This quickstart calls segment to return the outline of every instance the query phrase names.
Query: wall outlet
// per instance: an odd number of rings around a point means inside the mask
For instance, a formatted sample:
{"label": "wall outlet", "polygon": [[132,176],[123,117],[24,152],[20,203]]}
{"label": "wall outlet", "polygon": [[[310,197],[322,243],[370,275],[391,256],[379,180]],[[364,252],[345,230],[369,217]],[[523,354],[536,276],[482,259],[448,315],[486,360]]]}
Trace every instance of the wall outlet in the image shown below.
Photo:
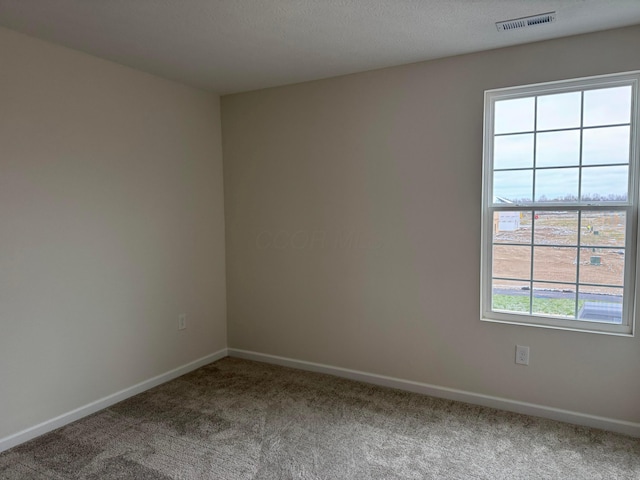
{"label": "wall outlet", "polygon": [[183,313],[178,316],[178,330],[181,330],[186,329],[186,325],[187,315]]}
{"label": "wall outlet", "polygon": [[516,349],[515,362],[517,364],[528,365],[529,363],[529,347],[527,346],[516,345]]}

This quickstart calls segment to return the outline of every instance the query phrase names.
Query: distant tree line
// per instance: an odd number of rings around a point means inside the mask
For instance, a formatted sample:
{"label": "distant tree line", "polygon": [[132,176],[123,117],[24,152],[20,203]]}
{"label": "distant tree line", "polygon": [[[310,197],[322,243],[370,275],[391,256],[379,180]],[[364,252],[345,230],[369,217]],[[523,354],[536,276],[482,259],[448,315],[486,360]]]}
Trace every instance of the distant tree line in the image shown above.
{"label": "distant tree line", "polygon": [[[627,194],[611,194],[603,195],[596,193],[582,194],[582,201],[615,202],[622,202],[627,201],[628,197]],[[540,196],[537,201],[541,203],[548,202],[578,202],[579,200],[577,195],[567,195],[550,198],[545,195]],[[511,200],[515,203],[531,203],[531,198],[520,198]]]}

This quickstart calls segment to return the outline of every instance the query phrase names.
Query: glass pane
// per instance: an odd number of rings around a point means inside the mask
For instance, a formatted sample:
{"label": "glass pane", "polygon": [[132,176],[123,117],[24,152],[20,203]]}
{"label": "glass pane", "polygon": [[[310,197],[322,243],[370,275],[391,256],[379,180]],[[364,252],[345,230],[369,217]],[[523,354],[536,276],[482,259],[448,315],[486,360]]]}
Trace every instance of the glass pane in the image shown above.
{"label": "glass pane", "polygon": [[576,272],[577,268],[576,264],[577,252],[577,248],[565,247],[534,247],[534,255],[533,260],[534,264],[533,273],[534,280],[565,282],[576,282]]}
{"label": "glass pane", "polygon": [[580,127],[581,117],[581,92],[567,93],[548,95],[538,97],[537,116],[537,130],[544,130],[566,128]]}
{"label": "glass pane", "polygon": [[617,246],[621,248],[625,248],[626,213],[621,211],[583,211],[582,214],[580,241],[582,245],[597,246]]}
{"label": "glass pane", "polygon": [[607,285],[624,286],[624,262],[625,260],[624,249],[605,249],[594,247],[580,248],[580,262],[579,283],[605,284]]}
{"label": "glass pane", "polygon": [[564,168],[562,169],[552,169],[536,170],[536,183],[535,202],[541,202],[566,201],[578,201],[579,168]]}
{"label": "glass pane", "polygon": [[630,123],[631,103],[631,86],[618,87],[584,91],[584,126],[590,126]]}
{"label": "glass pane", "polygon": [[519,171],[498,171],[494,172],[493,195],[493,200],[495,204],[531,202],[533,186],[533,179],[532,170],[523,170]]}
{"label": "glass pane", "polygon": [[552,284],[535,282],[533,285],[532,313],[540,315],[575,318],[576,297],[575,292],[575,285]]}
{"label": "glass pane", "polygon": [[625,126],[621,127],[615,127],[588,129],[583,130],[583,164],[587,165],[600,164],[629,163],[630,151],[630,127]]}
{"label": "glass pane", "polygon": [[494,111],[494,133],[498,134],[503,133],[530,132],[534,130],[534,97],[496,101]]}
{"label": "glass pane", "polygon": [[530,293],[530,286],[529,282],[525,282],[501,280],[493,280],[492,285],[492,310],[512,312],[529,313]]}
{"label": "glass pane", "polygon": [[580,285],[578,299],[578,319],[587,321],[591,321],[605,323],[622,324],[623,295],[623,288],[611,288],[587,286]]}
{"label": "glass pane", "polygon": [[536,211],[534,217],[535,226],[534,243],[538,244],[561,245],[577,245],[578,235],[578,211],[572,211],[564,212]]}
{"label": "glass pane", "polygon": [[572,130],[568,131],[541,133],[537,135],[536,154],[536,167],[567,166],[578,165],[580,158],[580,130]]}
{"label": "glass pane", "polygon": [[502,211],[500,212],[494,212],[493,223],[493,243],[510,243],[531,244],[531,225],[532,211]]}
{"label": "glass pane", "polygon": [[582,169],[582,184],[581,199],[584,201],[627,201],[628,179],[628,166],[613,166],[611,167],[590,167]]}
{"label": "glass pane", "polygon": [[493,263],[492,276],[497,277],[517,279],[530,279],[531,246],[519,246],[493,245]]}
{"label": "glass pane", "polygon": [[515,168],[529,168],[533,167],[533,134],[525,134],[523,135],[516,135],[498,136],[494,137],[494,169]]}

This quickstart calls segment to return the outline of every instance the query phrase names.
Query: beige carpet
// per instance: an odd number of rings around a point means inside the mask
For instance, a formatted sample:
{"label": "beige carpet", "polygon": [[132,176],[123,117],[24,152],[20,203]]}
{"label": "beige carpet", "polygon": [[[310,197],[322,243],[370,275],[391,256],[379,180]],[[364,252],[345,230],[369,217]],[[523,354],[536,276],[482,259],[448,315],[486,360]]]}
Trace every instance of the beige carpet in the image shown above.
{"label": "beige carpet", "polygon": [[0,479],[463,479],[640,479],[640,440],[596,430],[388,389],[328,376],[236,359],[228,357],[0,455]]}

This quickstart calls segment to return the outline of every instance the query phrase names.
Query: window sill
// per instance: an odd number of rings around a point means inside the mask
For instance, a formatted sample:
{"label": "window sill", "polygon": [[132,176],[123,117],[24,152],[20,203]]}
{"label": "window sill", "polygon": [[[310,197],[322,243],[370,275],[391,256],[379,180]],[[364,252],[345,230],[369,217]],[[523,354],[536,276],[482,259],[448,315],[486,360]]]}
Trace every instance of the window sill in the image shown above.
{"label": "window sill", "polygon": [[568,320],[551,318],[532,321],[528,315],[522,315],[522,320],[510,318],[494,318],[485,316],[481,316],[480,320],[484,322],[550,329],[555,330],[560,330],[584,333],[592,333],[623,337],[635,337],[633,327],[629,325],[613,325],[608,323],[580,320]]}

